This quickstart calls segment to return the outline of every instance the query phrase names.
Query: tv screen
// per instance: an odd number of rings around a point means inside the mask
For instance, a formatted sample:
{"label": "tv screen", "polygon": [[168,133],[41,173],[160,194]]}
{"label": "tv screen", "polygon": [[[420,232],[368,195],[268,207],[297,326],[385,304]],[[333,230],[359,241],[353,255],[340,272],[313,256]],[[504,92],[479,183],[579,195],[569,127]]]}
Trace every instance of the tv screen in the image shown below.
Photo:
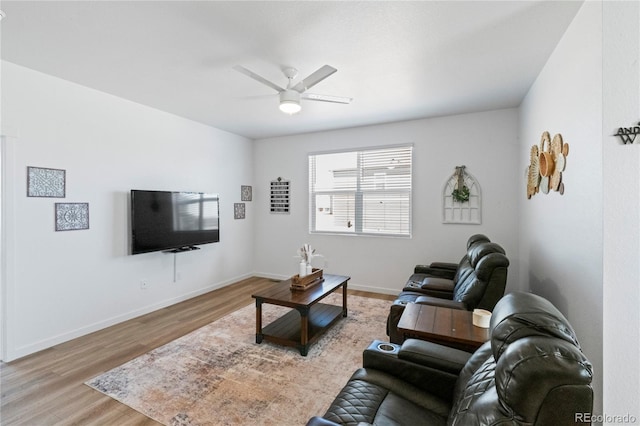
{"label": "tv screen", "polygon": [[211,194],[195,192],[183,192],[131,190],[131,254],[137,254],[158,251],[185,250],[192,249],[197,245],[219,242],[219,199],[217,194]]}

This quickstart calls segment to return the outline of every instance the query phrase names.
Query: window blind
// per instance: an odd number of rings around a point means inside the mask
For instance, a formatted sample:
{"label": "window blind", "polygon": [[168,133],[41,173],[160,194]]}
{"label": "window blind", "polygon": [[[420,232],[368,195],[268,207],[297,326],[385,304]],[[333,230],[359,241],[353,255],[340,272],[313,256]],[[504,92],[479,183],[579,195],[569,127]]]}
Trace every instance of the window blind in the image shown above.
{"label": "window blind", "polygon": [[319,233],[328,233],[402,236],[411,237],[411,217],[412,145],[390,147],[314,154],[309,155],[310,232]]}

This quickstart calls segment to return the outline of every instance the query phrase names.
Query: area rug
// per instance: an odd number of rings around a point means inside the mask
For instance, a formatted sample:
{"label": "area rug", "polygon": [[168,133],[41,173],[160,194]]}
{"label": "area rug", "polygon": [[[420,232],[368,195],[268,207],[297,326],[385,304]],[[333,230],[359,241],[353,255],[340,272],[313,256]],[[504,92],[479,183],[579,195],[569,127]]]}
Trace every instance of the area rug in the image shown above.
{"label": "area rug", "polygon": [[[348,316],[339,320],[316,342],[311,346],[306,357],[301,356],[297,349],[264,342],[255,344],[255,305],[250,305],[88,381],[87,385],[166,425],[304,425],[311,416],[323,414],[354,371],[362,365],[362,352],[374,339],[387,340],[385,325],[390,302],[381,300],[350,295],[348,299]],[[268,324],[288,311],[288,309],[263,303],[263,324]],[[332,294],[322,302],[341,306],[341,294]]]}

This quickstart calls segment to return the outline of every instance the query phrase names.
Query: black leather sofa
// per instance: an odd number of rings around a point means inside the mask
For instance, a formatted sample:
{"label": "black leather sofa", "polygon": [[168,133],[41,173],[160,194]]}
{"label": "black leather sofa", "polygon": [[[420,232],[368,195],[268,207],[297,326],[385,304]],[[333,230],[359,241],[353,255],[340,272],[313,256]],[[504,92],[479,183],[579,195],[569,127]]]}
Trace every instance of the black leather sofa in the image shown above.
{"label": "black leather sofa", "polygon": [[581,350],[574,331],[564,316],[547,299],[528,293],[510,293],[500,300],[493,313],[490,325],[490,340],[472,354],[428,342],[410,339],[391,354],[378,351],[374,342],[363,354],[363,367],[356,371],[322,417],[312,417],[307,426],[364,425],[458,425],[462,426],[505,425],[559,426],[581,424],[593,408],[592,366]]}
{"label": "black leather sofa", "polygon": [[489,241],[487,237],[480,233],[471,237],[467,244],[467,251],[457,266],[444,263],[433,263],[427,266],[417,265],[402,291],[391,306],[387,321],[387,333],[392,343],[402,343],[404,337],[397,331],[397,325],[407,303],[419,303],[467,310],[482,309],[491,311],[497,302],[504,294],[506,285],[509,262],[504,250],[500,245]]}

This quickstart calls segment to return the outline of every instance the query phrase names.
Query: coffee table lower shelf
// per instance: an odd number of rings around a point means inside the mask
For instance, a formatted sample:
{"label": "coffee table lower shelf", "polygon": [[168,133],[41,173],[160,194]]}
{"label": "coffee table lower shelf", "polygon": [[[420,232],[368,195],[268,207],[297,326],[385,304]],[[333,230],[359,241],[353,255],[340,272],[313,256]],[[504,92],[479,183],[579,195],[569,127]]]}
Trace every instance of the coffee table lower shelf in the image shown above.
{"label": "coffee table lower shelf", "polygon": [[262,332],[256,333],[256,343],[261,343],[263,340],[286,346],[290,346],[298,348],[303,356],[306,356],[310,345],[316,341],[331,325],[344,315],[344,311],[342,306],[317,303],[308,309],[302,308],[298,308],[294,309],[268,325],[262,328]]}

